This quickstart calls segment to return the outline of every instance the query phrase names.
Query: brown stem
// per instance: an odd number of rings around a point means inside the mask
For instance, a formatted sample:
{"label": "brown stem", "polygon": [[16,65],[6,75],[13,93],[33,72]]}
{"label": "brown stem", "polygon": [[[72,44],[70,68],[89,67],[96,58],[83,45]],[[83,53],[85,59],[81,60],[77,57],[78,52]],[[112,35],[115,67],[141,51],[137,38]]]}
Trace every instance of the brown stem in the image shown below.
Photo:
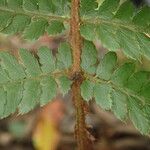
{"label": "brown stem", "polygon": [[80,33],[80,16],[79,12],[80,4],[80,0],[72,0],[71,8],[71,12],[70,31],[70,43],[72,48],[73,58],[73,64],[71,74],[73,81],[72,87],[73,99],[75,105],[76,117],[76,121],[75,132],[77,141],[77,145],[79,150],[87,150],[87,146],[88,148],[88,150],[92,150],[92,148],[90,148],[90,144],[91,145],[87,135],[85,119],[84,105],[84,101],[81,96],[81,94],[80,87],[84,79],[83,76],[80,66],[81,62],[81,57],[82,43],[82,39]]}
{"label": "brown stem", "polygon": [[76,118],[75,134],[75,136],[77,140],[77,145],[79,150],[87,150],[87,146],[89,143],[89,141],[87,135],[86,128],[85,119],[84,106],[84,102],[81,96],[80,91],[80,85],[82,80],[78,79],[78,81],[75,81],[72,86],[73,98],[75,104]]}
{"label": "brown stem", "polygon": [[71,16],[70,29],[71,27],[70,32],[70,40],[73,52],[73,65],[72,69],[73,73],[79,73],[81,71],[80,67],[81,57],[80,59],[81,55],[82,43],[82,39],[80,33],[80,17],[79,10],[80,4],[80,0],[72,0],[71,9]]}

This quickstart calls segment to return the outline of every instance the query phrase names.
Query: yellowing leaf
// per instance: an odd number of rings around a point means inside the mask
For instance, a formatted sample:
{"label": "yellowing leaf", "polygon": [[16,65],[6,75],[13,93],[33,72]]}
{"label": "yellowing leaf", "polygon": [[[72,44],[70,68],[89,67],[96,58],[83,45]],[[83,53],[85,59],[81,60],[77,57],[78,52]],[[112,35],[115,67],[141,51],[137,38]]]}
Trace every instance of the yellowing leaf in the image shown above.
{"label": "yellowing leaf", "polygon": [[59,134],[54,123],[51,121],[45,118],[41,120],[40,120],[37,125],[36,129],[33,135],[33,139],[34,145],[36,149],[37,150],[55,150],[55,149],[57,145],[58,139],[59,141]]}

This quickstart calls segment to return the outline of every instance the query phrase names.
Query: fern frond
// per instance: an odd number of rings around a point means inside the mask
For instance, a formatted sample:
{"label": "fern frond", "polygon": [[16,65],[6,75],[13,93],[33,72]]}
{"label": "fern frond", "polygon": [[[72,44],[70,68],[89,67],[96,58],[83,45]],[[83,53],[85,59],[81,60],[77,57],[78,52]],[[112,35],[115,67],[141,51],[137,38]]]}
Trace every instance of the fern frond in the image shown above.
{"label": "fern frond", "polygon": [[[108,110],[112,110],[117,117],[122,120],[126,119],[129,115],[129,117],[133,122],[133,123],[142,133],[147,134],[150,132],[150,118],[148,117],[148,113],[150,110],[150,92],[149,94],[150,86],[150,73],[145,71],[136,71],[134,63],[130,62],[128,62],[118,67],[117,61],[117,57],[115,52],[110,52],[105,55],[103,59],[98,65],[96,71],[96,76],[90,75],[89,73],[85,74],[86,78],[81,87],[82,95],[85,100],[90,100],[93,96],[98,104],[104,109]],[[147,108],[147,112],[144,110]]]}
{"label": "fern frond", "polygon": [[[96,2],[92,0],[81,0],[81,23],[82,21],[81,32],[82,36],[86,39],[92,41],[95,39],[100,39],[103,45],[107,48],[112,51],[116,51],[120,48],[129,58],[141,60],[141,54],[149,58],[150,58],[150,54],[149,50],[150,44],[150,39],[148,35],[150,34],[150,7],[144,6],[139,10],[134,7],[133,3],[129,0],[124,1],[122,4],[120,0],[105,0]],[[64,22],[67,23],[70,18],[70,0],[62,0],[58,2],[57,0],[33,0],[35,1],[23,0],[18,1],[12,0],[3,0],[0,4],[0,31],[7,34],[12,34],[19,33],[28,39],[37,39],[46,32],[51,35],[55,35],[63,32],[68,25],[64,26]]]}
{"label": "fern frond", "polygon": [[150,49],[149,51],[150,43],[150,39],[148,35],[149,35],[150,31],[150,7],[146,6],[144,6],[139,10],[138,11],[130,0],[126,0],[125,2],[120,4],[120,0],[105,0],[101,3],[99,4],[94,1],[90,0],[89,1],[87,5],[86,0],[82,0],[81,3],[81,12],[83,17],[82,20],[83,23],[81,27],[81,33],[84,38],[88,40],[92,41],[96,39],[100,39],[103,45],[111,51],[116,51],[119,49],[123,50],[124,54],[129,57],[133,59],[137,59],[140,60],[142,54],[143,55],[149,58],[150,58]]}
{"label": "fern frond", "polygon": [[[59,87],[63,94],[66,94],[70,88],[72,82],[68,78],[63,75],[65,75],[64,70],[67,72],[72,63],[71,59],[72,59],[70,55],[66,55],[64,60],[64,51],[68,54],[70,50],[68,45],[66,45],[64,42],[62,47],[61,45],[58,52],[58,56],[62,57],[54,57],[49,49],[45,47],[43,47],[38,50],[38,54],[39,60],[38,60],[28,51],[22,48],[19,52],[19,57],[20,55],[19,61],[12,55],[7,52],[0,52],[0,94],[1,99],[0,100],[0,117],[6,117],[11,114],[15,112],[18,107],[19,113],[24,114],[31,110],[39,104],[42,106],[46,104],[56,96],[57,92],[57,88]],[[63,67],[63,71],[59,71],[58,72],[57,60],[63,62]],[[69,62],[66,60],[70,60]]]}
{"label": "fern frond", "polygon": [[0,32],[2,32],[6,34],[14,34],[18,33],[22,35],[23,35],[24,38],[29,39],[37,39],[47,31],[50,35],[61,33],[64,31],[64,26],[63,22],[68,20],[69,18],[69,3],[67,0],[63,0],[59,1],[59,4],[57,1],[49,0],[32,0],[34,1],[26,0],[2,0],[0,3]]}
{"label": "fern frond", "polygon": [[[129,117],[137,128],[143,133],[148,134],[150,131],[149,123],[150,125],[150,92],[150,73],[143,71],[137,71],[133,62],[132,61],[124,64],[118,67],[117,57],[115,52],[110,52],[104,56],[103,60],[99,63],[97,51],[92,42],[96,39],[99,39],[104,46],[111,51],[121,50],[130,58],[140,61],[142,55],[150,59],[150,7],[144,6],[137,10],[133,5],[130,0],[120,1],[122,0],[81,0],[80,15],[81,25],[80,32],[83,38],[83,48],[82,52],[81,65],[84,75],[86,79],[81,86],[81,93],[83,98],[87,101],[93,97],[94,97],[97,103],[104,109],[109,110],[111,109],[118,118],[122,120]],[[64,96],[69,90],[71,85],[71,81],[68,77],[68,71],[72,65],[72,57],[70,45],[67,43],[62,43],[58,49],[58,52],[54,58],[50,50],[44,47],[38,50],[38,59],[25,49],[21,49],[19,52],[19,61],[13,56],[6,52],[0,52],[0,117],[3,118],[15,112],[18,107],[20,114],[26,113],[31,110],[37,105],[39,104],[43,106],[56,96],[58,87]],[[51,35],[55,36],[57,34],[63,33],[66,28],[68,29],[70,20],[70,0],[0,0],[0,32],[10,35],[20,33],[25,39],[37,39],[46,32]]]}

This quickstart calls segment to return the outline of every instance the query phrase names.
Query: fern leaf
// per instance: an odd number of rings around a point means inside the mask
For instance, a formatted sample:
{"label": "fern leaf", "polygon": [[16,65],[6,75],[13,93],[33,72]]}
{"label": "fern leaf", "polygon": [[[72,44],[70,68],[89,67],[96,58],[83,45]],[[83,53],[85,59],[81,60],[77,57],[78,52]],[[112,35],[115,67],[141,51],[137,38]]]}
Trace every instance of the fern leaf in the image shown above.
{"label": "fern leaf", "polygon": [[82,57],[81,55],[82,59],[81,66],[83,69],[84,70],[89,73],[94,74],[96,70],[96,66],[95,66],[97,62],[97,51],[93,43],[89,41],[84,41],[84,44],[82,52]]}
{"label": "fern leaf", "polygon": [[55,12],[55,6],[53,2],[53,0],[42,0],[44,1],[39,0],[38,3],[39,1],[39,10],[45,12],[51,12],[51,13]]}
{"label": "fern leaf", "polygon": [[4,30],[11,22],[13,18],[12,14],[9,12],[1,11],[0,14],[0,31]]}
{"label": "fern leaf", "polygon": [[8,75],[4,69],[0,66],[0,83],[2,84],[8,82],[10,80]]}
{"label": "fern leaf", "polygon": [[126,119],[128,110],[127,109],[127,96],[120,92],[121,91],[113,90],[112,93],[112,107],[111,109],[113,113],[114,113],[117,118],[123,121]]}
{"label": "fern leaf", "polygon": [[20,54],[22,62],[23,62],[24,66],[26,69],[27,70],[25,70],[28,76],[36,77],[37,76],[41,74],[40,66],[39,66],[38,62],[34,56],[33,58],[33,55],[28,51],[24,49],[21,49],[19,54]]}
{"label": "fern leaf", "polygon": [[59,69],[63,69],[64,71],[64,68],[69,69],[71,67],[72,61],[71,47],[70,46],[68,43],[61,43],[59,49],[58,47],[57,62],[57,68]]}
{"label": "fern leaf", "polygon": [[[150,120],[149,116],[150,96],[150,92],[149,94],[150,87],[150,83],[149,81],[150,77],[150,73],[145,71],[139,71],[137,72],[135,68],[135,64],[132,62],[127,62],[120,66],[118,66],[117,59],[115,52],[110,52],[106,54],[102,60],[97,66],[96,76],[94,77],[88,73],[85,74],[86,78],[86,80],[82,83],[81,88],[81,92],[83,97],[87,100],[91,99],[93,96],[95,99],[97,104],[98,104],[104,109],[108,110],[112,110],[117,117],[118,118],[122,120],[124,120],[128,117],[131,119],[136,128],[138,128],[142,133],[147,134],[150,132],[150,126],[149,128]],[[147,122],[145,124],[145,126],[143,122]],[[90,92],[90,97],[89,95]],[[142,124],[141,122],[142,119]]]}
{"label": "fern leaf", "polygon": [[[128,117],[132,120],[133,124],[143,133],[148,134],[150,131],[149,123],[150,125],[149,109],[150,91],[149,72],[140,71],[136,72],[134,62],[126,63],[118,67],[117,64],[117,57],[115,51],[122,50],[126,56],[140,61],[142,55],[150,59],[150,36],[150,7],[144,6],[139,10],[134,7],[132,3],[128,0],[121,2],[121,0],[96,0],[81,0],[80,14],[81,24],[80,32],[84,39],[83,45],[81,66],[86,79],[81,86],[81,95],[87,101],[94,97],[96,101],[103,109],[112,110],[117,117],[122,120]],[[26,113],[39,104],[43,106],[56,96],[59,87],[64,96],[69,91],[71,84],[70,79],[64,75],[69,70],[72,65],[72,57],[70,45],[67,43],[61,43],[58,49],[58,52],[55,58],[50,50],[44,47],[38,50],[38,59],[25,49],[21,49],[19,52],[19,61],[13,56],[6,52],[0,52],[0,95],[1,99],[0,104],[0,117],[2,118],[14,113],[19,107],[19,113]],[[64,32],[65,28],[68,27],[70,16],[70,0],[0,0],[0,32],[7,34],[14,34],[19,33],[25,38],[32,40],[36,40],[46,32],[50,35],[56,35]],[[103,46],[114,52],[110,52],[104,56],[103,60],[99,64],[97,51],[92,42],[97,39],[100,40]],[[64,22],[67,25],[64,27]]]}
{"label": "fern leaf", "polygon": [[105,80],[109,80],[111,76],[113,71],[114,71],[117,61],[117,57],[115,53],[111,52],[113,53],[110,53],[106,54],[101,63],[98,65],[96,74],[98,74],[96,75],[104,79]]}
{"label": "fern leaf", "polygon": [[[137,25],[140,25],[141,27],[145,27],[150,25],[150,16],[148,15],[150,11],[150,8],[146,6],[144,7],[143,7],[141,11],[137,13],[137,15],[133,18],[133,22]],[[150,31],[149,29],[148,31]]]}
{"label": "fern leaf", "polygon": [[119,8],[115,15],[115,18],[120,19],[120,20],[130,22],[135,11],[135,9],[132,4],[132,1],[125,1]]}
{"label": "fern leaf", "polygon": [[111,78],[112,82],[116,84],[116,85],[123,86],[126,84],[129,78],[133,73],[135,69],[135,65],[132,63],[126,63],[120,67],[116,70],[115,71],[112,75]]}
{"label": "fern leaf", "polygon": [[5,117],[3,116],[4,114],[6,101],[6,90],[5,92],[4,88],[1,87],[0,90],[0,98],[1,96],[0,105],[1,109],[0,110],[0,118],[1,118]]}
{"label": "fern leaf", "polygon": [[132,97],[128,99],[129,115],[129,116],[133,123],[135,127],[139,129],[143,134],[147,134],[148,135],[150,131],[150,127],[149,124],[150,126],[150,121],[148,117],[146,115],[142,109],[142,106],[141,106],[139,101],[136,99]]}
{"label": "fern leaf", "polygon": [[[24,86],[23,97],[20,104],[19,103],[19,112],[22,114],[26,113],[33,109],[39,102],[39,100],[41,92],[40,86],[40,82],[36,80],[28,80],[30,81],[26,81],[24,84]],[[18,105],[15,106],[17,109]],[[12,113],[14,112],[9,112]]]}
{"label": "fern leaf", "polygon": [[[52,54],[52,53],[48,48],[44,47],[40,48],[37,53],[39,60],[28,51],[24,49],[19,49],[19,61],[12,55],[7,52],[0,52],[0,60],[1,58],[0,67],[0,93],[1,99],[0,104],[0,118],[6,117],[13,113],[18,109],[20,114],[28,113],[32,109],[39,104],[42,106],[46,104],[56,96],[58,91],[58,86],[63,95],[69,91],[71,84],[70,78],[65,77],[63,71],[66,70],[72,65],[72,59],[70,49],[68,44],[64,43],[60,47],[56,59]],[[63,70],[62,72],[57,70],[56,63],[57,65],[59,60],[63,65]],[[57,80],[59,82],[57,85]]]}
{"label": "fern leaf", "polygon": [[18,15],[14,17],[13,18],[13,19],[11,23],[10,23],[8,27],[6,27],[3,31],[3,33],[8,34],[13,34],[21,32],[23,32],[27,25],[29,25],[30,22],[30,18],[28,16],[22,15]]}
{"label": "fern leaf", "polygon": [[38,54],[40,61],[42,65],[41,68],[43,73],[50,73],[54,71],[56,66],[55,61],[55,59],[52,54],[52,50],[51,52],[47,47],[43,47],[38,50]]}
{"label": "fern leaf", "polygon": [[97,103],[98,104],[104,109],[108,110],[110,109],[112,105],[112,101],[111,97],[112,87],[110,85],[106,84],[101,84],[97,83],[96,85],[95,83],[94,90],[94,97]]}
{"label": "fern leaf", "polygon": [[11,83],[5,86],[4,87],[5,91],[6,89],[7,94],[6,105],[5,103],[4,108],[3,117],[6,117],[10,114],[15,112],[16,110],[16,106],[18,106],[21,101],[22,97],[22,93],[23,89],[22,83]]}
{"label": "fern leaf", "polygon": [[69,78],[65,76],[61,76],[58,80],[61,92],[63,95],[67,94],[70,89],[72,82],[68,79]]}
{"label": "fern leaf", "polygon": [[32,11],[38,10],[38,1],[36,0],[31,0],[33,1],[28,0],[24,0],[23,2],[23,6],[25,10]]}
{"label": "fern leaf", "polygon": [[[132,59],[136,59],[140,60],[142,54],[150,59],[150,53],[148,48],[150,44],[150,39],[148,35],[150,32],[150,17],[149,15],[150,11],[150,7],[144,6],[139,10],[136,9],[131,1],[129,0],[122,2],[119,0],[111,0],[96,1],[89,0],[88,2],[85,0],[81,0],[81,22],[82,20],[81,32],[82,36],[86,39],[92,41],[96,39],[100,39],[103,45],[111,51],[123,50],[124,54]],[[61,0],[58,4],[57,0],[32,0],[34,1],[26,0],[11,0],[2,0],[0,4],[0,31],[7,34],[12,34],[19,33],[28,39],[37,39],[46,32],[51,35],[63,33],[65,29],[64,24],[64,20],[67,25],[70,17],[70,0]]]}
{"label": "fern leaf", "polygon": [[44,77],[41,81],[40,83],[42,87],[42,93],[40,98],[40,102],[41,106],[42,106],[48,103],[49,101],[50,100],[51,100],[56,96],[57,92],[57,84],[55,80],[51,77]]}
{"label": "fern leaf", "polygon": [[[150,39],[148,35],[150,30],[150,7],[144,6],[138,12],[130,0],[127,0],[121,4],[119,0],[111,0],[111,3],[109,0],[105,0],[101,2],[103,3],[98,3],[96,7],[95,5],[95,1],[90,1],[91,5],[95,7],[94,12],[92,12],[93,16],[87,14],[90,11],[94,9],[92,7],[91,10],[87,10],[87,6],[83,6],[81,7],[83,14],[83,19],[82,21],[83,23],[81,27],[81,33],[84,38],[88,40],[92,41],[96,39],[100,39],[103,45],[111,51],[116,51],[120,49],[123,50],[124,54],[130,58],[140,60],[142,55],[146,56],[146,57],[150,58],[149,51],[148,47],[150,43]],[[86,1],[86,0],[82,0],[81,5],[87,2]],[[141,37],[142,41],[138,38]]]}
{"label": "fern leaf", "polygon": [[90,101],[88,100],[92,99],[93,95],[94,85],[94,83],[89,80],[85,80],[85,82],[84,80],[81,86],[81,96],[85,99],[83,100]]}
{"label": "fern leaf", "polygon": [[33,1],[27,0],[1,0],[0,5],[0,31],[6,34],[14,34],[18,33],[22,35],[23,35],[24,38],[32,40],[37,39],[46,32],[50,35],[63,33],[62,32],[64,31],[64,26],[63,22],[68,20],[68,15],[70,11],[69,8],[70,3],[66,0],[62,0],[62,1],[58,3],[52,0],[31,0]]}
{"label": "fern leaf", "polygon": [[11,8],[17,9],[21,8],[22,2],[22,0],[7,0],[6,2],[8,3],[4,5],[6,5]]}
{"label": "fern leaf", "polygon": [[38,20],[32,22],[32,23],[29,24],[31,25],[27,25],[29,26],[25,29],[24,33],[24,37],[27,39],[39,39],[37,38],[41,36],[45,33],[45,29],[48,24],[47,21],[41,18],[40,19],[36,19]]}
{"label": "fern leaf", "polygon": [[[15,80],[16,79],[21,79],[25,77],[25,73],[22,66],[19,64],[18,65],[17,59],[13,57],[13,56],[8,53],[4,52],[1,52],[0,55],[1,62],[1,66],[6,70],[10,78]],[[4,70],[2,71],[4,74]],[[2,75],[4,76],[6,74]]]}
{"label": "fern leaf", "polygon": [[51,21],[51,23],[49,25],[46,30],[49,35],[56,35],[63,32],[65,30],[64,25],[62,22],[58,21]]}

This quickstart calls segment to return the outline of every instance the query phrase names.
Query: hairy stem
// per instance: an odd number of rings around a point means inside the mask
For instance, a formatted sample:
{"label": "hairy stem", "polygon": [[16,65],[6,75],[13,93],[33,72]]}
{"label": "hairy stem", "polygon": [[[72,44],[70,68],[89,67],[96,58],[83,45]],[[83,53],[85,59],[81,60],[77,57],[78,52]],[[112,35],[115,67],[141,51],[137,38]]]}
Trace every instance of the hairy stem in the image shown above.
{"label": "hairy stem", "polygon": [[72,0],[71,9],[71,20],[70,25],[71,29],[70,32],[70,40],[73,52],[73,63],[72,72],[74,73],[81,72],[80,66],[81,60],[81,55],[82,43],[82,39],[80,33],[80,17],[79,10],[80,4],[80,0]]}
{"label": "hairy stem", "polygon": [[81,96],[80,91],[80,87],[81,81],[79,80],[73,83],[72,89],[73,95],[73,99],[75,104],[76,118],[75,134],[75,136],[77,140],[77,145],[79,150],[87,150],[88,140],[86,129],[85,119],[84,106],[84,102]]}
{"label": "hairy stem", "polygon": [[84,80],[80,66],[81,62],[81,57],[82,43],[82,39],[80,33],[80,16],[79,12],[80,4],[80,0],[72,0],[71,9],[71,15],[70,28],[71,26],[70,33],[70,41],[72,49],[73,57],[73,63],[71,75],[73,80],[72,89],[73,96],[73,100],[75,105],[76,115],[76,121],[75,132],[77,141],[77,145],[79,150],[86,150],[88,145],[88,149],[91,150],[89,143],[90,143],[87,136],[86,126],[85,119],[84,105],[84,101],[81,96],[80,86],[81,86],[83,80]]}

